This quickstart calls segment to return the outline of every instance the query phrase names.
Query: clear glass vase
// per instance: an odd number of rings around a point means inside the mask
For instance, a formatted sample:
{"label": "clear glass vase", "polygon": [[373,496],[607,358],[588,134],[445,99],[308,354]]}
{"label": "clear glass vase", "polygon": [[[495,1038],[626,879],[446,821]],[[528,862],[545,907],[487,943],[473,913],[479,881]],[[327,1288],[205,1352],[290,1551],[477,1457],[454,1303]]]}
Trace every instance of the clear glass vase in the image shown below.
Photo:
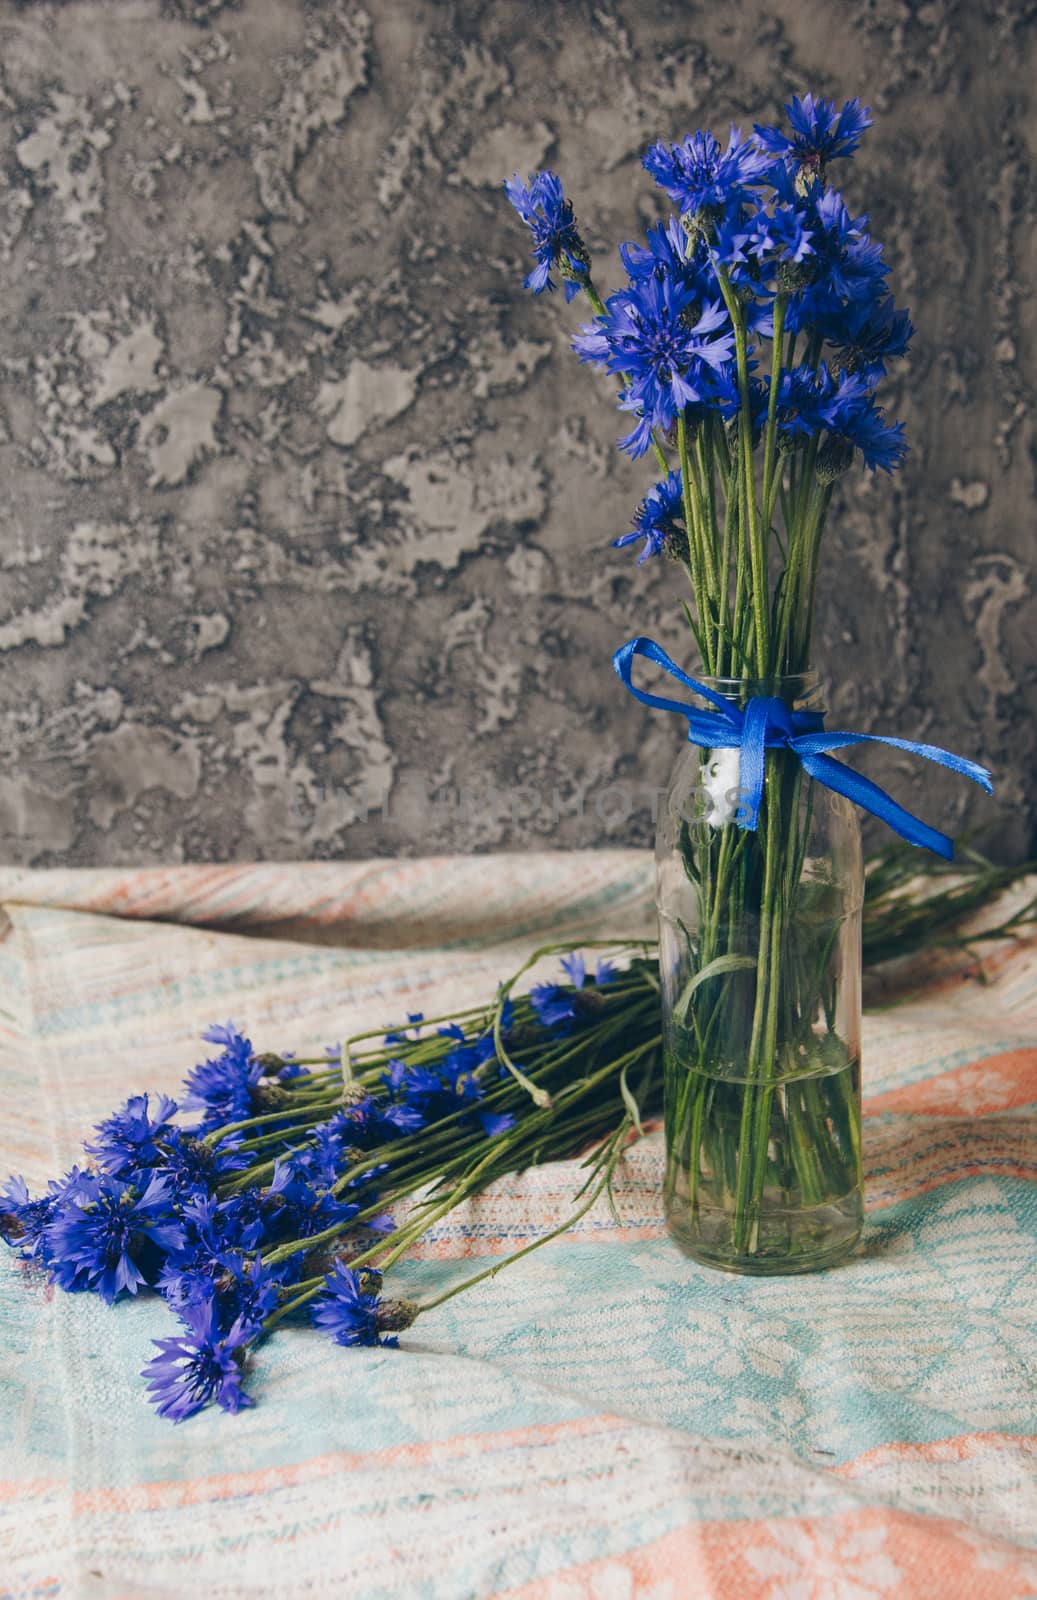
{"label": "clear glass vase", "polygon": [[[859,1237],[863,1216],[860,1129],[861,924],[863,873],[859,823],[851,803],[808,777],[797,757],[786,749],[767,750],[763,800],[755,832],[738,825],[744,815],[737,750],[707,750],[688,744],[675,764],[657,834],[657,903],[660,927],[667,1160],[665,1199],[669,1231],[685,1252],[702,1263],[737,1272],[764,1274],[803,1272],[827,1266],[846,1255]],[[743,707],[754,695],[778,696],[794,710],[822,710],[815,674],[769,681],[700,679],[706,686]]]}

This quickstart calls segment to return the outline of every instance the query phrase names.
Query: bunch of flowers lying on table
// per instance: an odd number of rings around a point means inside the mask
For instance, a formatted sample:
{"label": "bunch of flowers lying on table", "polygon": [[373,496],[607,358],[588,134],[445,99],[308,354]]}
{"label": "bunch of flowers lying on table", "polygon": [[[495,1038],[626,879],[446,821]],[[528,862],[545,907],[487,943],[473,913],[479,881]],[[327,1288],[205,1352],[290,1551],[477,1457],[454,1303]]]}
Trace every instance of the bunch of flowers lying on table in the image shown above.
{"label": "bunch of flowers lying on table", "polygon": [[[590,971],[584,956],[554,945],[537,952],[486,1004],[449,1018],[410,1017],[403,1031],[360,1036],[316,1061],[258,1053],[233,1025],[212,1027],[205,1037],[215,1050],[187,1077],[179,1104],[161,1094],[138,1094],[97,1127],[85,1167],[76,1167],[37,1198],[15,1177],[0,1194],[0,1237],[18,1249],[27,1274],[41,1273],[67,1292],[94,1292],[110,1305],[143,1289],[162,1297],[179,1325],[145,1369],[149,1395],[162,1415],[179,1422],[213,1401],[230,1412],[252,1403],[242,1386],[252,1352],[282,1323],[310,1321],[343,1346],[389,1343],[417,1317],[563,1233],[610,1189],[624,1150],[662,1110],[657,961],[653,948],[614,944]],[[382,1276],[435,1222],[509,1172],[586,1151],[586,1180],[561,1226],[420,1305],[382,1295]],[[866,908],[866,961],[873,964],[938,940],[957,941],[956,925],[1026,869],[998,868],[971,854],[949,882],[939,864],[920,883],[915,853],[896,845],[872,859]],[[538,958],[562,953],[563,977],[520,996],[514,988]],[[1030,903],[982,937],[1012,933],[1035,914]]]}
{"label": "bunch of flowers lying on table", "polygon": [[564,957],[565,978],[512,999],[513,978],[491,1003],[449,1018],[410,1017],[404,1031],[357,1037],[317,1061],[261,1053],[231,1024],[210,1027],[203,1037],[214,1053],[189,1073],[179,1100],[141,1093],[97,1126],[87,1167],[75,1167],[36,1199],[17,1178],[0,1195],[0,1235],[66,1292],[94,1291],[109,1305],[146,1287],[162,1297],[181,1325],[144,1370],[150,1397],[162,1415],[180,1422],[213,1400],[231,1412],[251,1403],[241,1384],[250,1352],[283,1321],[309,1319],[341,1346],[389,1343],[421,1313],[500,1269],[501,1261],[422,1306],[382,1297],[382,1276],[430,1226],[498,1176],[596,1144],[574,1217],[584,1214],[609,1184],[629,1133],[657,1104],[652,1085],[659,1048],[655,965],[642,948],[610,946],[623,968],[601,959],[592,973],[579,952]]}

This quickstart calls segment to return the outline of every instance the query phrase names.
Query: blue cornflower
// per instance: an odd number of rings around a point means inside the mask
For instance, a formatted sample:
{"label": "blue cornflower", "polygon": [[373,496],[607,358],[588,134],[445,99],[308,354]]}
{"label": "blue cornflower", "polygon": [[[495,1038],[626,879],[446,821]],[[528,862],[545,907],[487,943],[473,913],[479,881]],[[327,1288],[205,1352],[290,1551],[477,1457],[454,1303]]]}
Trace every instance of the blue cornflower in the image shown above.
{"label": "blue cornflower", "polygon": [[202,1129],[211,1129],[236,1121],[245,1120],[255,1113],[257,1103],[255,1094],[263,1074],[263,1065],[254,1055],[251,1042],[237,1031],[232,1022],[225,1025],[213,1025],[202,1034],[203,1040],[223,1046],[221,1055],[215,1060],[207,1060],[194,1068],[185,1081],[184,1108],[203,1111]]}
{"label": "blue cornflower", "polygon": [[[817,370],[805,364],[784,372],[779,383],[776,412],[778,432],[790,440],[807,439],[817,436],[830,424],[835,413],[836,399],[836,382],[823,362]],[[769,379],[766,386],[769,391]]]}
{"label": "blue cornflower", "polygon": [[644,539],[645,543],[638,564],[669,549],[679,554],[686,547],[687,537],[682,519],[683,507],[681,473],[677,470],[669,473],[666,479],[653,487],[639,505],[632,530],[613,540],[613,547],[622,548],[638,539]]}
{"label": "blue cornflower", "polygon": [[139,1285],[153,1280],[165,1254],[182,1249],[186,1241],[184,1225],[173,1216],[170,1180],[153,1174],[144,1192],[112,1176],[84,1177],[64,1199],[59,1201],[43,1232],[50,1271],[64,1290],[95,1290],[110,1305],[123,1289],[134,1295]]}
{"label": "blue cornflower", "polygon": [[645,246],[628,241],[620,245],[619,254],[632,286],[652,277],[670,281],[692,291],[694,299],[703,304],[716,298],[717,286],[714,263],[711,259],[711,249],[702,236],[692,240],[678,218],[671,215],[665,224],[656,224],[647,229]]}
{"label": "blue cornflower", "polygon": [[11,1175],[6,1186],[0,1193],[0,1236],[8,1246],[20,1246],[22,1259],[39,1260],[42,1253],[44,1230],[52,1214],[55,1198],[53,1194],[32,1198],[23,1177]]}
{"label": "blue cornflower", "polygon": [[839,313],[823,320],[821,325],[826,339],[841,352],[841,364],[847,371],[859,374],[871,384],[885,374],[887,361],[904,355],[914,331],[908,312],[895,307],[890,295],[877,302],[863,301],[840,308]]}
{"label": "blue cornflower", "polygon": [[185,1265],[170,1257],[163,1266],[156,1279],[155,1288],[170,1307],[179,1315],[187,1309],[216,1301],[216,1276],[225,1269],[223,1264]]}
{"label": "blue cornflower", "polygon": [[768,242],[775,260],[793,265],[802,265],[814,252],[813,233],[806,217],[798,208],[790,206],[776,206],[770,215],[768,226]]}
{"label": "blue cornflower", "polygon": [[178,1199],[197,1194],[204,1194],[215,1188],[222,1179],[249,1166],[250,1160],[248,1153],[239,1153],[237,1146],[242,1142],[242,1134],[230,1134],[212,1147],[185,1129],[173,1127],[164,1137],[154,1169],[157,1173],[168,1176]]}
{"label": "blue cornflower", "polygon": [[733,271],[734,282],[760,293],[764,291],[758,280],[760,266],[781,263],[800,266],[814,252],[813,234],[808,215],[799,204],[793,203],[776,203],[771,210],[759,203],[752,212],[729,218],[718,228],[714,255],[724,264],[749,271]]}
{"label": "blue cornflower", "polygon": [[754,125],[754,131],[762,149],[796,164],[809,173],[822,172],[829,161],[853,155],[864,133],[872,124],[869,107],[862,108],[858,98],[846,102],[838,113],[834,100],[816,99],[808,92],[802,100],[795,96],[785,110],[792,128],[791,136],[770,125]]}
{"label": "blue cornflower", "polygon": [[806,287],[790,296],[786,320],[787,329],[797,332],[843,315],[848,305],[863,303],[872,306],[883,292],[883,283],[889,269],[882,257],[882,246],[867,233],[868,216],[851,217],[839,193],[816,186],[804,204],[804,214],[811,231],[812,251],[803,268],[808,275]]}
{"label": "blue cornflower", "polygon": [[290,1159],[292,1170],[325,1187],[331,1187],[341,1174],[347,1159],[345,1139],[348,1124],[337,1115],[313,1130],[310,1144],[303,1150],[293,1155]]}
{"label": "blue cornflower", "polygon": [[[447,1054],[439,1064],[437,1069],[441,1079],[441,1087],[452,1102],[461,1099],[478,1099],[482,1092],[477,1074],[483,1060],[482,1056],[468,1047],[463,1047]],[[457,1109],[456,1104],[450,1104],[449,1110]]]}
{"label": "blue cornflower", "polygon": [[223,1302],[225,1308],[229,1306],[235,1313],[234,1320],[241,1318],[248,1322],[261,1323],[280,1303],[285,1283],[297,1278],[301,1270],[301,1257],[293,1257],[273,1268],[264,1263],[260,1255],[231,1257],[228,1265],[235,1283],[224,1291]]}
{"label": "blue cornflower", "polygon": [[[352,1174],[352,1169],[348,1168],[340,1175],[347,1180],[345,1187],[351,1189],[369,1189],[374,1190],[381,1179],[390,1170],[391,1164],[387,1162],[381,1162],[356,1174]],[[363,1156],[363,1146],[357,1146],[348,1152],[351,1161]],[[370,1196],[366,1202],[370,1204]]]}
{"label": "blue cornflower", "polygon": [[201,1035],[203,1041],[220,1045],[226,1054],[247,1063],[253,1058],[252,1042],[244,1037],[230,1020],[225,1024],[211,1024]]}
{"label": "blue cornflower", "polygon": [[251,1250],[267,1239],[267,1218],[263,1208],[263,1193],[253,1187],[220,1202],[219,1206],[224,1237],[238,1248]]}
{"label": "blue cornflower", "polygon": [[228,1327],[245,1308],[239,1292],[244,1263],[249,1253],[266,1239],[267,1229],[256,1194],[252,1193],[221,1202],[212,1195],[196,1196],[188,1200],[181,1213],[187,1231],[184,1246],[168,1258],[157,1278],[156,1288],[175,1309],[209,1299],[217,1300],[222,1327]]}
{"label": "blue cornflower", "polygon": [[361,1210],[357,1204],[340,1201],[331,1189],[310,1183],[288,1163],[277,1161],[274,1176],[264,1196],[264,1212],[276,1218],[277,1230],[285,1237],[296,1239],[308,1238],[330,1227],[349,1222]]}
{"label": "blue cornflower", "polygon": [[351,1149],[358,1152],[380,1142],[385,1131],[380,1124],[380,1116],[386,1105],[384,1097],[376,1097],[360,1090],[357,1085],[356,1094],[336,1116],[341,1118],[343,1123],[343,1133]]}
{"label": "blue cornflower", "polygon": [[240,1317],[258,1323],[279,1305],[283,1285],[297,1280],[301,1272],[301,1257],[297,1254],[274,1269],[264,1264],[259,1254],[250,1255],[240,1249],[216,1249],[212,1254],[200,1254],[187,1261],[169,1259],[157,1279],[156,1288],[173,1310],[181,1314],[188,1308],[210,1303],[215,1307],[216,1319],[221,1330],[229,1329]]}
{"label": "blue cornflower", "polygon": [[396,1223],[391,1213],[387,1212],[377,1213],[374,1217],[365,1220],[362,1225],[366,1230],[386,1235],[395,1231]]}
{"label": "blue cornflower", "polygon": [[487,1110],[478,1110],[476,1115],[485,1136],[491,1138],[508,1131],[515,1126],[516,1118],[513,1113],[494,1113]]}
{"label": "blue cornflower", "polygon": [[[516,1116],[510,1112],[498,1113],[487,1109],[480,1104],[475,1104],[466,1120],[470,1124],[472,1120],[476,1121],[486,1137],[495,1137],[513,1128],[516,1123]],[[481,1102],[484,1091],[480,1084],[477,1094],[470,1097]]]}
{"label": "blue cornflower", "polygon": [[180,1336],[153,1341],[160,1352],[144,1369],[141,1375],[148,1380],[148,1396],[161,1415],[179,1423],[214,1400],[223,1409],[233,1413],[254,1403],[241,1389],[242,1367],[250,1345],[260,1332],[256,1324],[240,1318],[225,1334],[219,1331],[215,1307],[211,1301],[183,1307],[181,1315],[189,1333]]}
{"label": "blue cornflower", "polygon": [[[560,964],[575,989],[582,989],[587,981],[586,961],[582,951],[575,951],[561,958]],[[593,981],[596,987],[602,986],[613,980],[617,971],[613,963],[604,958],[598,958]]]}
{"label": "blue cornflower", "polygon": [[576,1015],[573,994],[561,986],[544,982],[534,985],[530,991],[530,1002],[542,1026],[552,1030],[567,1031]]}
{"label": "blue cornflower", "polygon": [[419,1067],[406,1069],[393,1086],[404,1102],[422,1110],[430,1121],[456,1109],[455,1098],[477,1097],[480,1092],[475,1074],[484,1057],[466,1043],[460,1043],[444,1055],[433,1070]]}
{"label": "blue cornflower", "polygon": [[694,321],[691,309],[696,297],[693,287],[653,275],[608,299],[606,312],[574,339],[573,346],[581,360],[604,364],[608,371],[621,375],[626,382],[619,408],[637,413],[638,425],[618,443],[634,457],[644,454],[651,444],[653,427],[667,432],[687,406],[710,401],[712,374],[731,360],[735,343],[725,307],[718,301],[699,309]]}
{"label": "blue cornflower", "polygon": [[95,1127],[101,1138],[96,1142],[85,1146],[87,1153],[94,1156],[105,1171],[117,1176],[155,1165],[160,1158],[160,1144],[171,1132],[171,1120],[177,1112],[176,1102],[163,1095],[159,1096],[154,1116],[149,1115],[149,1097],[147,1093],[129,1098],[121,1109]]}
{"label": "blue cornflower", "polygon": [[284,1283],[297,1280],[301,1271],[301,1257],[297,1255],[273,1268],[265,1264],[259,1254],[250,1255],[238,1250],[227,1250],[201,1265],[185,1268],[177,1275],[168,1269],[159,1285],[169,1303],[177,1310],[209,1299],[214,1304],[220,1328],[226,1330],[241,1318],[258,1324],[279,1304]]}
{"label": "blue cornflower", "polygon": [[766,226],[769,220],[767,212],[761,209],[751,212],[743,207],[734,208],[718,222],[711,248],[714,259],[727,268],[732,280],[753,290],[758,287],[758,271],[755,280],[747,270],[753,257],[760,258],[767,246]]}
{"label": "blue cornflower", "polygon": [[381,1080],[390,1098],[396,1103],[412,1105],[422,1109],[433,1099],[443,1091],[443,1083],[437,1072],[423,1067],[409,1067],[402,1060],[394,1058],[388,1062]]}
{"label": "blue cornflower", "polygon": [[417,1308],[406,1302],[384,1302],[376,1292],[381,1286],[380,1274],[373,1272],[359,1273],[338,1260],[325,1278],[326,1290],[314,1304],[311,1314],[314,1323],[342,1346],[397,1345],[397,1339],[384,1335],[409,1326],[417,1313]]}
{"label": "blue cornflower", "polygon": [[[891,474],[901,463],[908,450],[902,422],[890,425],[870,394],[855,395],[836,410],[825,447],[838,462],[840,451],[860,450],[866,467],[872,470],[879,469]],[[819,456],[819,468],[823,464]]]}
{"label": "blue cornflower", "polygon": [[[530,1002],[542,1026],[562,1034],[567,1033],[578,1018],[595,1010],[600,1002],[582,993],[587,979],[585,957],[578,951],[562,958],[561,964],[570,980],[570,987],[547,983],[534,985],[530,992]],[[614,979],[616,972],[614,965],[605,959],[598,959],[594,981],[595,988],[603,986]]]}
{"label": "blue cornflower", "polygon": [[377,1101],[369,1094],[356,1090],[359,1097],[352,1099],[339,1114],[348,1125],[348,1135],[350,1143],[354,1148],[363,1149],[376,1130],[377,1122]]}
{"label": "blue cornflower", "polygon": [[532,234],[534,255],[537,265],[524,281],[524,286],[537,296],[545,290],[553,292],[555,286],[550,276],[552,268],[557,269],[564,280],[564,291],[567,304],[578,293],[589,274],[589,254],[576,226],[572,205],[565,198],[561,181],[548,170],[530,175],[528,189],[516,175],[504,184],[507,197]]}
{"label": "blue cornflower", "polygon": [[[476,1067],[484,1065],[495,1059],[496,1052],[492,1032],[486,1032],[473,1039],[468,1047],[471,1060]],[[511,1024],[508,1014],[508,1007],[506,1004],[502,1018],[502,1032]]]}
{"label": "blue cornflower", "polygon": [[388,1094],[395,1100],[400,1100],[406,1103],[420,1103],[441,1091],[441,1084],[436,1074],[425,1068],[411,1068],[398,1058],[391,1058],[380,1078]]}
{"label": "blue cornflower", "polygon": [[428,1119],[423,1111],[419,1107],[405,1103],[392,1103],[387,1105],[377,1102],[372,1102],[373,1119],[378,1129],[389,1134],[402,1136],[419,1131],[426,1125]]}
{"label": "blue cornflower", "polygon": [[586,961],[581,951],[575,951],[561,958],[560,964],[575,989],[582,988],[586,980]]}
{"label": "blue cornflower", "polygon": [[311,1314],[313,1322],[341,1345],[377,1345],[381,1340],[378,1320],[379,1298],[377,1294],[366,1292],[361,1286],[361,1279],[355,1271],[337,1261],[325,1280],[327,1292],[316,1301]]}
{"label": "blue cornflower", "polygon": [[402,1043],[408,1040],[415,1041],[419,1039],[421,1034],[421,1027],[424,1022],[424,1012],[407,1012],[407,1019],[411,1026],[404,1030],[391,1031],[385,1034],[384,1039],[385,1044],[395,1044]]}
{"label": "blue cornflower", "polygon": [[867,214],[852,218],[840,194],[829,189],[816,202],[816,218],[821,227],[814,229],[815,252],[825,285],[835,294],[848,300],[872,297],[889,270],[882,258],[882,246],[869,238]]}
{"label": "blue cornflower", "polygon": [[469,1043],[461,1027],[450,1025],[437,1030],[438,1034],[455,1042],[455,1048],[447,1052],[434,1068],[408,1067],[401,1060],[390,1060],[382,1077],[391,1102],[387,1105],[380,1103],[377,1115],[393,1132],[410,1132],[446,1116],[454,1114],[466,1104],[471,1106],[471,1114],[488,1136],[495,1136],[515,1125],[510,1113],[496,1114],[479,1106],[484,1090],[479,1077],[479,1070],[494,1059],[495,1051],[492,1036],[483,1034]]}
{"label": "blue cornflower", "polygon": [[46,1195],[31,1197],[23,1178],[12,1175],[5,1190],[0,1191],[0,1236],[9,1246],[20,1246],[20,1259],[47,1266],[50,1260],[46,1229],[60,1203],[76,1196],[82,1189],[89,1197],[97,1177],[74,1166],[62,1179],[49,1181]]}
{"label": "blue cornflower", "polygon": [[198,1192],[185,1198],[178,1197],[179,1213],[186,1226],[187,1235],[184,1246],[174,1256],[175,1265],[196,1264],[222,1259],[228,1251],[250,1251],[267,1240],[270,1219],[263,1207],[263,1193],[251,1187],[242,1193],[221,1201],[214,1194]]}
{"label": "blue cornflower", "polygon": [[183,1254],[194,1260],[221,1260],[228,1251],[252,1250],[264,1239],[266,1230],[261,1205],[256,1202],[255,1191],[221,1201],[214,1195],[194,1196],[183,1205],[181,1215],[188,1228],[188,1238]]}
{"label": "blue cornflower", "polygon": [[553,1031],[567,1032],[576,1016],[575,996],[571,990],[559,985],[545,982],[533,985],[530,991],[530,1002],[542,1026]]}
{"label": "blue cornflower", "polygon": [[619,256],[631,283],[639,283],[642,278],[649,278],[658,272],[665,277],[678,277],[682,274],[688,249],[688,236],[674,215],[666,222],[655,222],[647,232],[648,245],[636,245],[631,239],[619,246]]}
{"label": "blue cornflower", "polygon": [[[481,1071],[496,1060],[496,1047],[491,1033],[485,1033],[444,1057],[438,1069],[445,1082],[447,1097],[442,1103],[442,1115],[457,1110],[457,1101],[480,1102],[485,1093]],[[514,1127],[516,1119],[511,1113],[496,1113],[474,1103],[467,1121],[476,1120],[486,1137],[494,1137]],[[506,1032],[513,1020],[513,1006],[509,999],[502,1009],[502,1031]]]}
{"label": "blue cornflower", "polygon": [[726,152],[711,133],[701,131],[686,137],[679,146],[658,142],[643,157],[643,165],[675,204],[679,204],[682,217],[704,212],[714,218],[751,198],[752,189],[772,164],[770,158],[751,140],[742,141],[740,132],[732,126]]}

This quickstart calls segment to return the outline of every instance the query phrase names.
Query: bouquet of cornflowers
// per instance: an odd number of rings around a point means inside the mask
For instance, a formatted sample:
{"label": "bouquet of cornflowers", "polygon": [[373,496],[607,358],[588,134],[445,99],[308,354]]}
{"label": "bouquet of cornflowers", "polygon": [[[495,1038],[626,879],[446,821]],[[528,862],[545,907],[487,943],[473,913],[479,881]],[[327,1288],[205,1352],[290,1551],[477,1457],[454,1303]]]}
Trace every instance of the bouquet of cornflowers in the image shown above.
{"label": "bouquet of cornflowers", "polygon": [[[903,425],[887,418],[877,398],[889,364],[906,352],[913,325],[888,292],[882,248],[827,180],[830,168],[852,157],[872,119],[856,98],[838,106],[808,94],[787,106],[788,128],[757,125],[747,139],[732,127],[726,148],[708,131],[650,147],[642,163],[677,211],[648,230],[646,243],[619,246],[625,284],[603,300],[593,278],[591,257],[557,175],[546,171],[505,182],[506,195],[531,232],[536,266],[524,281],[536,296],[563,282],[567,301],[582,293],[595,315],[572,341],[576,355],[618,381],[618,408],[632,423],[618,447],[635,459],[651,454],[664,477],[648,490],[619,546],[641,542],[640,561],[663,556],[683,570],[690,589],[684,610],[701,666],[691,678],[655,643],[639,636],[615,653],[621,682],[643,703],[687,716],[689,739],[703,751],[694,790],[671,789],[660,837],[660,911],[671,1217],[686,1212],[686,1244],[693,1254],[744,1270],[797,1270],[827,1261],[825,1237],[841,1229],[840,1251],[851,1245],[860,1227],[859,1057],[856,1043],[860,848],[847,799],[874,811],[907,839],[950,858],[952,844],[830,753],[877,736],[826,732],[810,668],[820,553],[835,483],[854,463],[891,473],[905,457]],[[652,661],[694,694],[690,703],[647,693],[631,681],[637,657]],[[991,786],[985,769],[931,746],[883,738],[890,743]]]}
{"label": "bouquet of cornflowers", "polygon": [[[706,673],[768,679],[808,668],[819,552],[833,484],[859,454],[867,468],[893,471],[906,452],[902,423],[888,423],[875,397],[890,360],[905,355],[913,330],[908,314],[896,308],[886,289],[887,266],[863,215],[854,217],[825,180],[829,164],[852,155],[871,120],[855,99],[842,108],[808,95],[788,106],[792,132],[758,125],[747,141],[733,128],[726,151],[711,134],[699,132],[677,145],[654,144],[643,164],[680,212],[648,230],[647,244],[619,247],[628,283],[603,303],[592,278],[590,257],[558,178],[547,171],[506,183],[508,197],[532,232],[537,266],[525,281],[535,295],[553,289],[552,270],[564,280],[566,299],[583,292],[597,316],[572,343],[579,359],[601,366],[620,380],[618,407],[635,421],[618,446],[635,459],[651,451],[666,476],[645,495],[632,530],[614,541],[619,547],[643,539],[640,560],[664,554],[686,569],[694,605],[686,614]],[[771,589],[772,548],[776,543],[782,561]]]}
{"label": "bouquet of cornflowers", "polygon": [[389,1343],[419,1315],[546,1242],[553,1232],[421,1305],[382,1295],[382,1276],[434,1222],[507,1172],[572,1154],[592,1143],[587,1180],[565,1229],[608,1188],[630,1132],[657,1106],[658,1017],[654,962],[642,949],[615,945],[623,970],[602,957],[591,972],[581,951],[563,955],[564,981],[534,985],[529,995],[511,996],[517,973],[491,1002],[447,1019],[411,1015],[404,1029],[356,1037],[316,1061],[259,1053],[233,1024],[212,1026],[203,1037],[216,1051],[189,1073],[179,1100],[139,1093],[97,1126],[87,1159],[35,1197],[19,1177],[0,1192],[0,1237],[19,1250],[23,1262],[67,1292],[94,1292],[109,1305],[144,1288],[161,1296],[180,1324],[144,1370],[149,1396],[163,1416],[179,1422],[213,1401],[231,1412],[253,1403],[241,1385],[251,1354],[281,1323],[308,1319],[341,1346]]}

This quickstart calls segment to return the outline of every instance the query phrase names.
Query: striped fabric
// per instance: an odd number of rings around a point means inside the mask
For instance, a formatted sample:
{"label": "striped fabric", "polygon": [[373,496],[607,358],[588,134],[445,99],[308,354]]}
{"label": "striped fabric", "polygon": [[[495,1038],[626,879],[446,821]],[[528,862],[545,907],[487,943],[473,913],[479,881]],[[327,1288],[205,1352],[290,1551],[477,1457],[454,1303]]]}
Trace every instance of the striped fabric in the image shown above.
{"label": "striped fabric", "polygon": [[[338,1600],[711,1600],[1017,1600],[1037,1594],[1037,943],[984,946],[983,971],[949,960],[894,975],[865,1024],[867,1235],[850,1264],[811,1278],[740,1279],[694,1267],[672,1248],[661,1225],[659,1133],[632,1147],[618,1191],[619,1221],[601,1206],[558,1242],[418,1321],[394,1350],[341,1351],[310,1329],[283,1331],[261,1355],[250,1385],[257,1407],[235,1418],[208,1412],[174,1428],[150,1411],[137,1375],[169,1313],[147,1298],[115,1306],[41,1290],[6,1253],[0,1265],[0,1597],[334,1597]],[[651,926],[650,861],[634,851],[393,862],[0,874],[0,1040],[2,1164],[38,1184],[71,1163],[90,1124],[138,1089],[176,1091],[207,1021],[235,1019],[261,1049],[313,1049],[363,1028],[480,999],[542,941],[643,932]],[[395,1277],[399,1291],[421,1297],[537,1235],[566,1214],[577,1168],[562,1163],[509,1179],[438,1225]]]}

